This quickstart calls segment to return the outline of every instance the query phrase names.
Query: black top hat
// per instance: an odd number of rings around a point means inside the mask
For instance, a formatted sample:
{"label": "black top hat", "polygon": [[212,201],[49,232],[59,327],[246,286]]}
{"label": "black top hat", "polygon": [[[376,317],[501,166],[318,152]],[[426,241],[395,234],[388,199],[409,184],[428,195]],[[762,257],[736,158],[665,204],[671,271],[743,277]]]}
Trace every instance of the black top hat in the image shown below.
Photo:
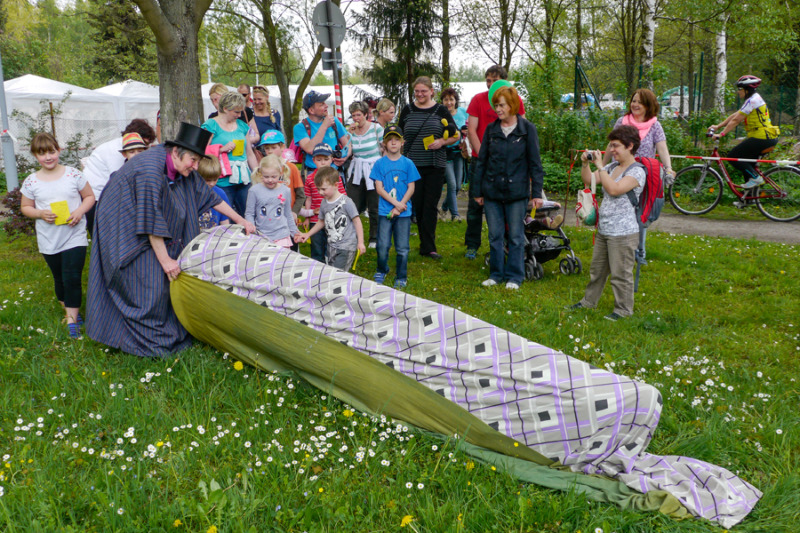
{"label": "black top hat", "polygon": [[212,137],[212,133],[193,124],[182,122],[176,138],[165,142],[166,145],[175,145],[189,150],[206,158],[205,152],[208,144]]}

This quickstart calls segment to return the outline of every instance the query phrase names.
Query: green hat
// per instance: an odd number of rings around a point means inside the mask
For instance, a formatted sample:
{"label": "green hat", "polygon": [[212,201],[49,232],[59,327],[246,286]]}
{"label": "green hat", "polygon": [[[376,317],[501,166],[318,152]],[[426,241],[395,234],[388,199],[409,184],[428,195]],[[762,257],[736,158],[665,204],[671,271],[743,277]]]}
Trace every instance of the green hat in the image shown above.
{"label": "green hat", "polygon": [[510,82],[506,80],[501,79],[494,82],[490,88],[488,94],[489,102],[492,109],[494,110],[494,104],[492,100],[494,94],[499,88],[504,87],[514,87]]}

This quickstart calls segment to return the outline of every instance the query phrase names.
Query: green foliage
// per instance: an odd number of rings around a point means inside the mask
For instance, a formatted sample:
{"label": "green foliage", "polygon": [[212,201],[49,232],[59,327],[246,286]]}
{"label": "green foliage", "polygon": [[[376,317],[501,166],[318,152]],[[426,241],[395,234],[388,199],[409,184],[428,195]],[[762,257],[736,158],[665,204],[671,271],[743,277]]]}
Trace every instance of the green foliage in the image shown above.
{"label": "green foliage", "polygon": [[87,0],[84,4],[87,21],[91,29],[90,51],[96,59],[95,66],[99,78],[109,84],[130,79],[158,85],[157,53],[152,33],[144,19],[133,3],[127,0]]}
{"label": "green foliage", "polygon": [[439,74],[439,68],[434,62],[427,59],[434,53],[434,44],[440,21],[432,0],[413,0],[398,2],[391,0],[376,0],[366,4],[362,13],[353,14],[357,28],[355,38],[373,57],[373,64],[362,69],[366,78],[380,89],[382,94],[400,106],[408,101],[413,81],[417,76],[425,75],[433,78]]}
{"label": "green foliage", "polygon": [[[64,314],[52,294],[50,274],[31,237],[11,242],[0,232],[0,404],[0,520],[9,531],[207,531],[212,524],[221,531],[320,532],[401,531],[455,532],[566,531],[717,533],[722,529],[705,520],[673,521],[658,513],[647,514],[520,482],[467,456],[454,439],[441,439],[378,416],[365,415],[291,375],[235,369],[233,358],[202,344],[164,359],[142,359],[109,349],[90,340],[71,341],[61,320]],[[686,454],[729,468],[765,494],[736,532],[795,531],[800,493],[797,452],[800,441],[796,378],[800,370],[800,327],[792,310],[800,308],[798,246],[649,232],[648,254],[634,316],[614,324],[602,318],[614,305],[608,287],[598,309],[566,313],[562,307],[580,299],[588,279],[592,230],[564,227],[585,267],[582,275],[559,275],[557,261],[545,262],[545,279],[524,284],[519,291],[480,288],[487,267],[463,257],[463,224],[441,223],[437,232],[441,263],[409,255],[409,292],[450,306],[598,366],[649,383],[662,391],[664,407],[649,453]],[[367,253],[358,263],[358,275],[373,275],[376,255]],[[404,516],[413,516],[412,527],[399,528]]]}

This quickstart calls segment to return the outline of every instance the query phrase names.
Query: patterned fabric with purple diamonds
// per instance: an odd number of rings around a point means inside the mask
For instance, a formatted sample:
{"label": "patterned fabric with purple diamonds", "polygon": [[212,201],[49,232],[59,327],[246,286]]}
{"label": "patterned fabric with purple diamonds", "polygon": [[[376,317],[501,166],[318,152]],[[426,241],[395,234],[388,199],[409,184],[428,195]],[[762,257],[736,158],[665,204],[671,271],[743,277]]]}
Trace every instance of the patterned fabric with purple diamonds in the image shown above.
{"label": "patterned fabric with purple diamonds", "polygon": [[187,246],[179,259],[182,271],[211,283],[293,319],[370,356],[439,393],[504,434],[578,471],[608,475],[639,491],[664,490],[676,496],[692,513],[718,522],[728,528],[743,519],[762,495],[758,490],[723,468],[686,457],[652,455],[644,451],[658,422],[662,406],[661,394],[652,386],[601,369],[501,329],[452,308],[421,299],[328,266],[254,236],[246,237],[238,226],[226,226],[203,232]]}

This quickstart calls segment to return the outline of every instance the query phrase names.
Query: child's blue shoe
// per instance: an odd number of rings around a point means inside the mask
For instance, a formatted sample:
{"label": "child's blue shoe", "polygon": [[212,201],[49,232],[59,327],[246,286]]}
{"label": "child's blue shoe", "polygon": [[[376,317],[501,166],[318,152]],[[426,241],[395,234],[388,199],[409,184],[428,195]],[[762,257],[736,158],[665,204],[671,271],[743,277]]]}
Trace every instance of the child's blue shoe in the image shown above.
{"label": "child's blue shoe", "polygon": [[407,285],[407,280],[396,280],[394,284],[394,289],[399,290],[403,290]]}
{"label": "child's blue shoe", "polygon": [[384,282],[386,275],[385,273],[376,272],[374,276],[374,282],[382,285]]}

